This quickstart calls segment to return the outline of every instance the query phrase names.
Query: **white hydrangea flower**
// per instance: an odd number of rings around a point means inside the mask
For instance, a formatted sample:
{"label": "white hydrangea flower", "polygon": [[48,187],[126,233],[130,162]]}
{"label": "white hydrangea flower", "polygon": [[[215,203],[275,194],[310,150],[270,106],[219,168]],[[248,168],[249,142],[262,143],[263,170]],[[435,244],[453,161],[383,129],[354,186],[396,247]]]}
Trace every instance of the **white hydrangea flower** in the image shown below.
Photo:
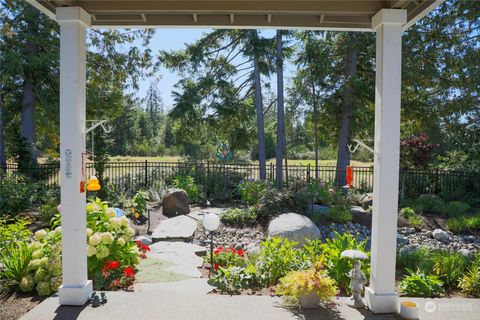
{"label": "white hydrangea flower", "polygon": [[42,248],[42,244],[40,242],[36,241],[35,241],[31,243],[30,248],[34,251]]}
{"label": "white hydrangea flower", "polygon": [[43,268],[46,268],[48,264],[49,260],[48,257],[44,257],[40,259],[39,260],[39,266]]}
{"label": "white hydrangea flower", "polygon": [[102,239],[101,234],[98,233],[94,233],[89,239],[89,244],[93,246],[96,246],[101,243]]}
{"label": "white hydrangea flower", "polygon": [[62,281],[62,277],[56,276],[57,277],[52,277],[50,280],[50,284],[51,288],[54,292],[58,290],[58,288],[62,285],[63,279]]}
{"label": "white hydrangea flower", "polygon": [[86,231],[87,237],[89,237],[93,234],[93,230],[89,228],[87,228]]}
{"label": "white hydrangea flower", "polygon": [[55,231],[50,231],[49,233],[48,231],[48,236],[49,238],[53,237],[56,233]]}
{"label": "white hydrangea flower", "polygon": [[56,235],[60,235],[62,234],[62,230],[61,226],[58,226],[54,231]]}
{"label": "white hydrangea flower", "polygon": [[126,232],[128,236],[132,237],[133,236],[135,235],[135,232],[133,228],[129,227],[128,227]]}
{"label": "white hydrangea flower", "polygon": [[106,232],[102,234],[102,243],[105,244],[109,244],[113,243],[114,239],[113,235],[109,232]]}
{"label": "white hydrangea flower", "polygon": [[87,256],[90,257],[96,254],[97,252],[96,248],[95,247],[91,245],[87,245]]}
{"label": "white hydrangea flower", "polygon": [[51,251],[53,255],[60,255],[62,251],[62,248],[61,243],[55,243],[57,244],[53,245]]}
{"label": "white hydrangea flower", "polygon": [[40,265],[40,259],[34,259],[30,261],[27,267],[29,271],[30,270],[32,271],[38,269]]}
{"label": "white hydrangea flower", "polygon": [[35,240],[39,241],[45,239],[45,238],[47,235],[47,234],[46,230],[42,229],[35,232],[34,236]]}
{"label": "white hydrangea flower", "polygon": [[87,213],[98,212],[98,211],[102,211],[102,209],[98,204],[94,203],[88,203],[86,207],[86,209]]}
{"label": "white hydrangea flower", "polygon": [[115,218],[110,218],[110,223],[111,227],[115,229],[119,229],[121,227],[120,220],[121,219],[117,218],[113,217]]}
{"label": "white hydrangea flower", "polygon": [[32,259],[41,259],[44,255],[44,254],[43,250],[35,250],[32,254]]}
{"label": "white hydrangea flower", "polygon": [[96,249],[96,256],[99,260],[100,259],[107,257],[110,253],[108,247],[107,247],[103,245],[99,245]]}
{"label": "white hydrangea flower", "polygon": [[127,235],[123,235],[122,237],[121,235],[121,240],[122,238],[125,242],[126,243],[131,240],[129,239],[132,238]]}
{"label": "white hydrangea flower", "polygon": [[120,222],[121,226],[126,227],[128,227],[130,222],[128,218],[126,216],[122,216],[121,218],[120,216]]}
{"label": "white hydrangea flower", "polygon": [[126,242],[125,241],[123,238],[119,238],[117,241],[117,242],[120,246],[124,246]]}
{"label": "white hydrangea flower", "polygon": [[112,218],[116,216],[116,213],[114,209],[112,208],[107,208],[105,211],[106,216],[109,216],[107,217]]}

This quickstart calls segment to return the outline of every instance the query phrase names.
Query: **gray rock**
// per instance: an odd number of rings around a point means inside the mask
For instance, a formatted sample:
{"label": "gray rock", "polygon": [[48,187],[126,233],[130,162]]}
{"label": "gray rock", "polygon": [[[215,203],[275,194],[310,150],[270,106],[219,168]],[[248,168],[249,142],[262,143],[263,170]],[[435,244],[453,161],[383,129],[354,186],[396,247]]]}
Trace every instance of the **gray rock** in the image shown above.
{"label": "gray rock", "polygon": [[295,213],[285,213],[271,220],[268,227],[268,237],[276,237],[287,238],[290,240],[295,241],[302,245],[306,243],[305,239],[315,240],[320,238],[320,231],[312,221],[306,216]]}
{"label": "gray rock", "polygon": [[435,229],[432,234],[433,238],[435,238],[435,239],[443,242],[447,242],[449,241],[449,237],[448,233],[441,229]]}
{"label": "gray rock", "polygon": [[188,214],[190,212],[189,205],[189,201],[187,193],[181,189],[169,189],[165,196],[164,195],[162,204],[163,208],[163,214],[168,217],[173,217],[175,216]]}
{"label": "gray rock", "polygon": [[430,231],[428,231],[425,233],[427,237],[432,238],[433,237],[433,233]]}
{"label": "gray rock", "polygon": [[459,252],[462,256],[467,257],[469,257],[471,253],[470,250],[466,249],[460,249]]}
{"label": "gray rock", "polygon": [[409,239],[405,236],[400,234],[397,234],[397,246],[402,246],[409,243]]}
{"label": "gray rock", "polygon": [[139,236],[135,238],[134,241],[140,241],[142,244],[150,246],[148,245],[151,245],[153,243],[152,240],[144,236]]}
{"label": "gray rock", "polygon": [[157,228],[153,231],[152,238],[153,242],[162,241],[187,241],[192,239],[197,228],[197,221],[187,216],[179,216],[174,218],[163,220]]}

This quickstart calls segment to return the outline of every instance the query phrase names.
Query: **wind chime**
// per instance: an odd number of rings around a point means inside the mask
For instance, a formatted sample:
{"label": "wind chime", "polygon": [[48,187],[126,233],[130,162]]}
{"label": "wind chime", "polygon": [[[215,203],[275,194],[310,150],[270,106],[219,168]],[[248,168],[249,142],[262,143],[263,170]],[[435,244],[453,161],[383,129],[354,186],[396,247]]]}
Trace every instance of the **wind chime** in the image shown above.
{"label": "wind chime", "polygon": [[[92,126],[86,130],[86,134],[92,131],[92,146],[91,150],[92,162],[92,167],[94,172],[88,179],[86,186],[86,191],[99,191],[101,188],[99,181],[95,174],[95,170],[94,163],[95,159],[94,150],[94,129],[100,126],[105,133],[111,132],[112,127],[106,128],[103,124],[108,120],[87,120],[95,123]],[[86,162],[85,160],[87,153],[82,153],[82,179],[80,185],[80,192],[83,193],[85,192],[85,182]]]}

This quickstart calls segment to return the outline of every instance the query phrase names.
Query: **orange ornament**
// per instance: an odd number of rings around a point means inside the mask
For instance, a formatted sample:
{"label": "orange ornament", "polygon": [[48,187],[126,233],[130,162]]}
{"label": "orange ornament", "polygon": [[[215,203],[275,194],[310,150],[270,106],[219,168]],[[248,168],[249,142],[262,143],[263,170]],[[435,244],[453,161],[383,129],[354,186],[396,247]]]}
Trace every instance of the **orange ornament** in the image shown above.
{"label": "orange ornament", "polygon": [[97,177],[93,175],[93,176],[90,177],[87,183],[87,190],[90,191],[97,191],[101,189],[101,187],[99,183],[99,181]]}

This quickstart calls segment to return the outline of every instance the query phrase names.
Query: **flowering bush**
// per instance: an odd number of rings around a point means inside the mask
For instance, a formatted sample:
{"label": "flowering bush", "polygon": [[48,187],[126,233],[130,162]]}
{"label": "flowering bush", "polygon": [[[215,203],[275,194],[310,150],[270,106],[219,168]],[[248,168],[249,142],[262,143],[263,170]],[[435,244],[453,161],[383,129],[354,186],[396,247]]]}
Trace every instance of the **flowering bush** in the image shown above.
{"label": "flowering bush", "polygon": [[269,183],[261,180],[257,181],[253,180],[242,180],[238,186],[238,190],[239,190],[242,201],[243,201],[250,205],[254,205],[258,203],[261,195],[261,192],[265,190],[269,185]]}
{"label": "flowering bush", "polygon": [[337,294],[337,289],[334,280],[328,276],[321,263],[317,261],[312,269],[297,271],[293,271],[289,273],[284,277],[280,279],[280,283],[276,286],[275,291],[276,294],[283,295],[298,301],[298,297],[314,292],[320,297],[321,301],[326,301],[328,300]]}
{"label": "flowering bush", "polygon": [[[247,262],[245,254],[242,249],[237,250],[231,246],[227,248],[223,248],[221,245],[214,250],[213,255],[213,270],[217,270],[221,267],[226,268],[234,266],[237,267],[242,267],[246,266]],[[208,263],[212,260],[208,259]]]}
{"label": "flowering bush", "polygon": [[55,230],[48,232],[45,230],[39,230],[34,235],[34,240],[28,245],[31,253],[31,259],[27,267],[27,272],[20,281],[19,287],[22,292],[28,292],[34,290],[41,296],[48,296],[55,292],[62,283],[61,248],[61,227],[57,227]]}
{"label": "flowering bush", "polygon": [[[87,242],[88,272],[89,278],[94,279],[94,286],[96,290],[113,290],[130,287],[133,283],[135,278],[135,267],[139,262],[139,258],[146,258],[146,252],[150,250],[148,246],[136,243],[131,240],[135,232],[129,225],[130,221],[125,217],[117,217],[114,209],[108,207],[106,203],[96,199],[87,204]],[[40,230],[34,234],[34,240],[28,245],[31,252],[31,259],[28,265],[28,273],[19,281],[19,289],[24,292],[35,290],[41,296],[47,296],[55,292],[62,283],[61,248],[61,226],[52,231]]]}

